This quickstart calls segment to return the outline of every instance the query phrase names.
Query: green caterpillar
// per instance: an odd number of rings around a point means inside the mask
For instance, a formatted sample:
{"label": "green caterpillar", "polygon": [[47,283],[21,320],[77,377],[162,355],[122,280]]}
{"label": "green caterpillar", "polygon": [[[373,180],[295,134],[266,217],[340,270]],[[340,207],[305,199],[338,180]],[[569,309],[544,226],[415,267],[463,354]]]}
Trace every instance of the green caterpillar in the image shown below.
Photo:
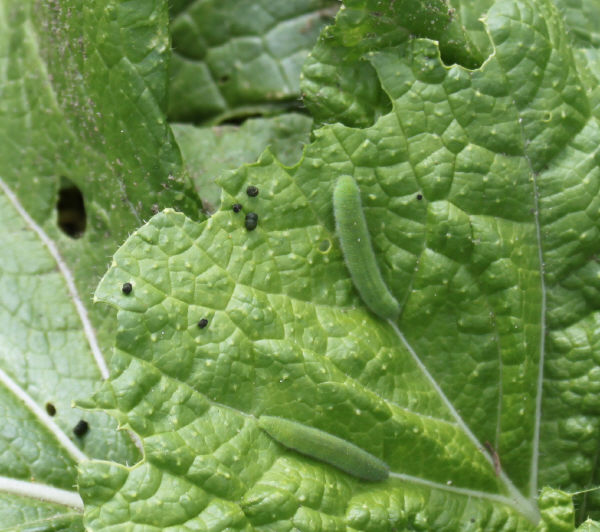
{"label": "green caterpillar", "polygon": [[372,481],[382,481],[387,479],[389,475],[389,468],[386,463],[357,446],[345,440],[322,431],[284,418],[268,416],[259,416],[258,425],[271,437],[283,445],[300,453],[329,464],[351,475],[363,480]]}
{"label": "green caterpillar", "polygon": [[345,261],[355,286],[368,308],[383,319],[396,320],[400,313],[400,306],[397,301],[388,290],[377,265],[361,203],[359,187],[351,176],[341,176],[334,187],[333,200],[334,214],[338,233]]}

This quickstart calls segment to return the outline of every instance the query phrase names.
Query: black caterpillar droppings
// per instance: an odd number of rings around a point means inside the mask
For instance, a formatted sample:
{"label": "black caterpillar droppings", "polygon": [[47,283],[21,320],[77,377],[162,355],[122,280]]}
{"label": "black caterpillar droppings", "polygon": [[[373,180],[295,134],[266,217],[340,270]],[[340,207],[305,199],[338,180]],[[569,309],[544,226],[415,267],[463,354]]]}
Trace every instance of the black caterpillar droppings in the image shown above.
{"label": "black caterpillar droppings", "polygon": [[423,199],[423,195],[419,193],[420,194],[417,194],[416,198],[418,199],[416,200],[421,200]]}
{"label": "black caterpillar droppings", "polygon": [[73,429],[74,434],[78,437],[80,438],[84,436],[88,431],[89,427],[88,423],[84,420],[80,420]]}
{"label": "black caterpillar droppings", "polygon": [[133,287],[131,283],[129,282],[127,282],[122,285],[122,292],[126,295],[130,294],[132,291]]}
{"label": "black caterpillar droppings", "polygon": [[258,221],[258,215],[255,213],[251,212],[245,215],[245,226],[248,231],[252,231],[253,230],[257,227]]}
{"label": "black caterpillar droppings", "polygon": [[237,213],[241,211],[243,207],[241,204],[237,203],[236,203],[232,205],[232,209],[234,213]]}
{"label": "black caterpillar droppings", "polygon": [[247,187],[246,191],[247,195],[251,197],[255,197],[259,194],[259,190],[256,186],[252,185],[251,185]]}
{"label": "black caterpillar droppings", "polygon": [[54,405],[52,403],[48,402],[45,406],[47,414],[50,416],[54,416],[56,413],[56,409]]}
{"label": "black caterpillar droppings", "polygon": [[202,329],[206,327],[208,324],[208,319],[204,318],[202,318],[198,323],[198,327]]}

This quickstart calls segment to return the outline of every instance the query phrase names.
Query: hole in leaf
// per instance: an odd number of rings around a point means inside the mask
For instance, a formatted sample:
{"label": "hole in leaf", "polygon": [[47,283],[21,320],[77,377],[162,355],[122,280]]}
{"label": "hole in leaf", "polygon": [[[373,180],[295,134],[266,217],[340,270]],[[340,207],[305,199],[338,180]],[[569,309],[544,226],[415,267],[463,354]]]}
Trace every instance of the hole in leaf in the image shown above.
{"label": "hole in leaf", "polygon": [[58,222],[60,229],[67,235],[72,238],[80,238],[86,230],[86,214],[83,196],[79,188],[68,179],[63,177],[60,185],[58,200],[56,205]]}

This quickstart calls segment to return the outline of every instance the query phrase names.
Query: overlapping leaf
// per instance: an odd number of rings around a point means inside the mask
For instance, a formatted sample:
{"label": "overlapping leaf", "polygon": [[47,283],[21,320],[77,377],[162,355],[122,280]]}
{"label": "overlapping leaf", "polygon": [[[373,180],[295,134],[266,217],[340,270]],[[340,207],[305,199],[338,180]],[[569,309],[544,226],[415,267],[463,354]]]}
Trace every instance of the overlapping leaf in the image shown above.
{"label": "overlapping leaf", "polygon": [[[536,500],[539,487],[548,484],[570,490],[596,482],[595,451],[599,439],[595,351],[598,266],[593,254],[600,244],[597,152],[600,135],[558,11],[546,0],[502,0],[492,7],[486,21],[494,53],[477,71],[442,64],[436,43],[418,39],[367,56],[392,107],[366,130],[337,125],[319,129],[299,166],[285,169],[267,153],[260,162],[223,179],[223,209],[202,225],[167,210],[129,237],[96,294],[120,310],[114,376],[97,395],[95,403],[141,435],[147,459],[133,468],[92,462],[81,477],[82,494],[88,505],[87,523],[93,530],[151,522],[164,530],[189,527],[323,530],[327,529],[390,530],[394,528],[528,530],[537,519]],[[372,241],[384,279],[403,308],[398,323],[382,323],[360,302],[345,267],[334,232],[331,201],[333,183],[342,175],[351,174],[359,184]],[[386,460],[393,474],[384,483],[366,484],[325,465],[284,449],[257,428],[256,415],[279,415],[335,434]],[[258,213],[259,227],[251,232],[244,228],[244,213]],[[543,504],[543,518],[569,522]],[[173,501],[172,512],[152,510],[164,499]],[[257,198],[245,195],[247,185],[259,186]],[[129,297],[119,290],[124,281],[134,284]],[[245,206],[240,214],[227,209],[235,201]]]}
{"label": "overlapping leaf", "polygon": [[[89,463],[80,480],[82,495],[89,505],[87,525],[94,529],[152,523],[166,531],[185,526],[202,528],[210,518],[214,529],[290,526],[320,530],[314,519],[360,530],[381,530],[390,517],[388,511],[398,512],[394,527],[421,519],[432,524],[442,505],[452,505],[458,511],[448,519],[508,530],[527,528],[523,519],[503,505],[511,504],[511,487],[497,478],[490,463],[460,426],[390,325],[378,323],[357,301],[332,235],[320,222],[291,177],[282,171],[277,182],[270,179],[271,159],[265,159],[262,166],[250,168],[227,186],[238,192],[230,200],[242,201],[244,182],[257,183],[265,198],[254,203],[262,217],[260,229],[250,235],[243,227],[243,213],[219,212],[203,227],[174,212],[164,212],[134,234],[115,257],[115,264],[99,286],[99,296],[121,307],[114,377],[96,397],[97,405],[112,412],[122,424],[138,432],[144,441],[146,462],[130,468],[102,463]],[[398,476],[385,483],[367,486],[336,470],[284,450],[258,429],[255,417],[262,414],[290,417],[347,438],[377,455],[383,455]],[[178,509],[170,513],[153,509],[166,499]],[[133,283],[133,293],[124,296],[119,288],[124,281]],[[137,499],[135,512],[125,511],[131,498]],[[199,328],[197,322],[208,318],[208,327]],[[477,496],[464,497],[463,489]],[[315,268],[321,275],[308,277]]]}

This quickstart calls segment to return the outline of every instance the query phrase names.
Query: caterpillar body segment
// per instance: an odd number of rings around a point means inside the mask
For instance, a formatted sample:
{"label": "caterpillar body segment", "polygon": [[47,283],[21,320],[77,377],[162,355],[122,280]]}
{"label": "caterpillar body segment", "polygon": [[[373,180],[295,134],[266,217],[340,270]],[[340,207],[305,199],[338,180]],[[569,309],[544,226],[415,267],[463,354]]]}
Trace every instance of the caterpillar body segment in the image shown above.
{"label": "caterpillar body segment", "polygon": [[258,420],[259,427],[275,440],[284,446],[310,457],[329,464],[359,479],[370,481],[382,481],[387,479],[389,475],[389,468],[387,464],[378,458],[357,446],[343,439],[311,427],[279,417],[265,416],[260,416]]}
{"label": "caterpillar body segment", "polygon": [[376,261],[361,203],[359,187],[351,176],[341,176],[334,187],[333,200],[334,214],[339,238],[345,261],[355,286],[363,300],[369,309],[383,319],[397,320],[400,313],[400,305],[390,292],[384,281]]}

